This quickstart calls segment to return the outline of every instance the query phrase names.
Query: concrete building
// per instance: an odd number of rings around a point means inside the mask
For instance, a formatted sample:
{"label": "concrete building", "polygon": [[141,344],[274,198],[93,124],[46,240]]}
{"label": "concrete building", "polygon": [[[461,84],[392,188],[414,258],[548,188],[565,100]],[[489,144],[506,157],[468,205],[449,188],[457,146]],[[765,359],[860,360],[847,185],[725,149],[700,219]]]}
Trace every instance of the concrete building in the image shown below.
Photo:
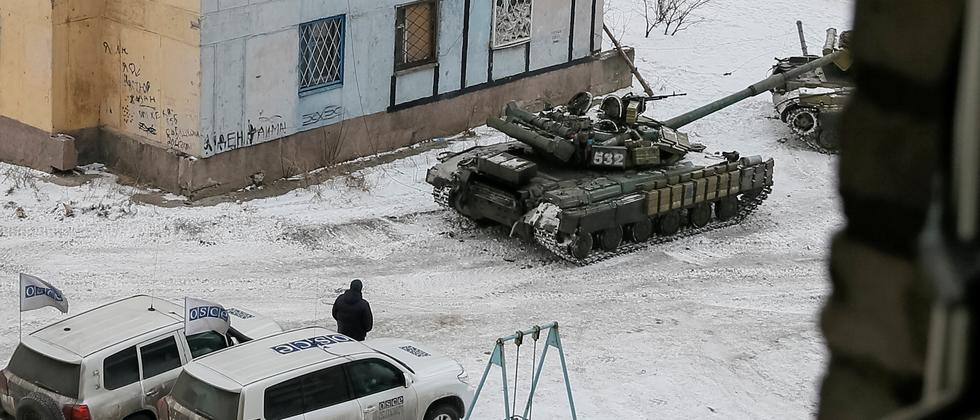
{"label": "concrete building", "polygon": [[190,196],[212,195],[242,188],[259,172],[267,181],[457,132],[481,124],[511,99],[563,101],[581,89],[604,93],[631,85],[631,74],[616,54],[600,54],[603,0],[57,0],[5,0],[0,3],[0,159],[43,169],[69,169],[77,163],[102,162],[121,174]]}

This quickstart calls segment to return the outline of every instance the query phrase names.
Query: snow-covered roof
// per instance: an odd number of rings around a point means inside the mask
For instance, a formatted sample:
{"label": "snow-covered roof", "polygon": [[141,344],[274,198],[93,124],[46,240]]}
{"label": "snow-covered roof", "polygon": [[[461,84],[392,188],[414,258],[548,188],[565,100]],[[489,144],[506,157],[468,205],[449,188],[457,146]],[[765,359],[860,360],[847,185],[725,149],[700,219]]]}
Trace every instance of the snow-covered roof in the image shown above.
{"label": "snow-covered roof", "polygon": [[136,337],[143,334],[183,322],[182,309],[179,305],[165,300],[144,295],[136,295],[101,306],[49,325],[31,334],[35,338],[83,357],[110,346]]}

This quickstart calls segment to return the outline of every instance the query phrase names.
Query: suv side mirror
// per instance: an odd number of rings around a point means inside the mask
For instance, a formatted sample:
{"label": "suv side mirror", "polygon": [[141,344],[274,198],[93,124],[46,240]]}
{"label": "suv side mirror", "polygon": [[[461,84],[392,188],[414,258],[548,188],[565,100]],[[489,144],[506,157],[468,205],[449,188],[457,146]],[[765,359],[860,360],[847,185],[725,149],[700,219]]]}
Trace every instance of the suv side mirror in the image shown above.
{"label": "suv side mirror", "polygon": [[413,380],[412,375],[406,372],[403,372],[404,378],[404,388],[408,388],[413,384]]}

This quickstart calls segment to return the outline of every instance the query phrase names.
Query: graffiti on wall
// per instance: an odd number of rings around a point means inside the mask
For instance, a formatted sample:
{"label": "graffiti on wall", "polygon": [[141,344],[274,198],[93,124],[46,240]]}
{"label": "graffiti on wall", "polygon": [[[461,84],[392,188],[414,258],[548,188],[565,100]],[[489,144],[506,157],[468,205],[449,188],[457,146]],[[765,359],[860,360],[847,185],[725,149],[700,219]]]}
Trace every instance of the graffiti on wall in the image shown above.
{"label": "graffiti on wall", "polygon": [[206,155],[212,155],[284,137],[290,134],[285,119],[280,115],[265,116],[261,111],[259,116],[254,119],[247,120],[247,130],[234,130],[223,133],[211,133],[203,137],[203,149]]}
{"label": "graffiti on wall", "polygon": [[328,105],[321,110],[312,113],[304,114],[301,118],[303,127],[318,124],[325,123],[343,116],[343,108],[335,105]]}
{"label": "graffiti on wall", "polygon": [[152,84],[149,80],[144,79],[142,69],[139,64],[125,60],[121,61],[123,96],[122,118],[125,125],[138,131],[143,135],[155,138],[159,132],[158,125],[161,115]]}
{"label": "graffiti on wall", "polygon": [[287,135],[287,126],[281,115],[275,115],[267,117],[260,115],[255,123],[250,120],[248,122],[249,132],[254,142],[263,142],[283,137]]}
{"label": "graffiti on wall", "polygon": [[196,127],[192,128],[182,127],[182,122],[188,124],[186,113],[183,117],[172,107],[166,106],[160,102],[157,96],[158,87],[145,75],[141,64],[131,57],[127,47],[119,44],[114,45],[103,41],[102,46],[105,54],[118,56],[121,74],[121,118],[123,126],[131,132],[159,141],[165,141],[168,148],[187,153],[201,136]]}
{"label": "graffiti on wall", "polygon": [[169,107],[163,111],[163,117],[165,129],[165,134],[168,148],[174,149],[186,152],[190,149],[190,145],[189,141],[194,141],[201,137],[200,133],[197,129],[183,128],[181,126],[179,114]]}

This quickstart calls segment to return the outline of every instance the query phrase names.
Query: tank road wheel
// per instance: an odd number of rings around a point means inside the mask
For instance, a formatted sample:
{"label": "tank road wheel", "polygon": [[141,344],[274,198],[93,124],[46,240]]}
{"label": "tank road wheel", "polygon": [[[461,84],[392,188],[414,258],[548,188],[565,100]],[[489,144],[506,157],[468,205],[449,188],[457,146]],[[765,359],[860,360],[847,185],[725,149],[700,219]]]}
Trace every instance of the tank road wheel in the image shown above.
{"label": "tank road wheel", "polygon": [[586,258],[591,251],[594,244],[592,234],[580,231],[572,236],[571,244],[569,246],[569,251],[574,258],[581,259]]}
{"label": "tank road wheel", "polygon": [[653,233],[653,222],[648,218],[629,225],[626,230],[626,236],[628,240],[637,243],[641,243],[647,241]]}
{"label": "tank road wheel", "polygon": [[658,221],[658,230],[659,234],[666,236],[672,235],[678,232],[681,223],[680,218],[680,213],[677,211],[671,211],[661,216]]}
{"label": "tank road wheel", "polygon": [[840,148],[840,140],[838,134],[832,130],[822,129],[817,134],[817,143],[822,147],[829,150],[835,151]]}
{"label": "tank road wheel", "polygon": [[704,227],[710,222],[711,218],[711,209],[708,205],[704,204],[700,204],[689,210],[690,214],[690,223],[693,227],[698,228]]}
{"label": "tank road wheel", "polygon": [[725,198],[715,203],[715,213],[717,218],[722,221],[727,221],[733,218],[737,214],[738,208],[738,204],[737,199],[731,197]]}
{"label": "tank road wheel", "polygon": [[607,251],[613,251],[621,244],[624,236],[624,229],[620,226],[615,226],[617,227],[608,228],[602,231],[599,236],[601,248]]}

